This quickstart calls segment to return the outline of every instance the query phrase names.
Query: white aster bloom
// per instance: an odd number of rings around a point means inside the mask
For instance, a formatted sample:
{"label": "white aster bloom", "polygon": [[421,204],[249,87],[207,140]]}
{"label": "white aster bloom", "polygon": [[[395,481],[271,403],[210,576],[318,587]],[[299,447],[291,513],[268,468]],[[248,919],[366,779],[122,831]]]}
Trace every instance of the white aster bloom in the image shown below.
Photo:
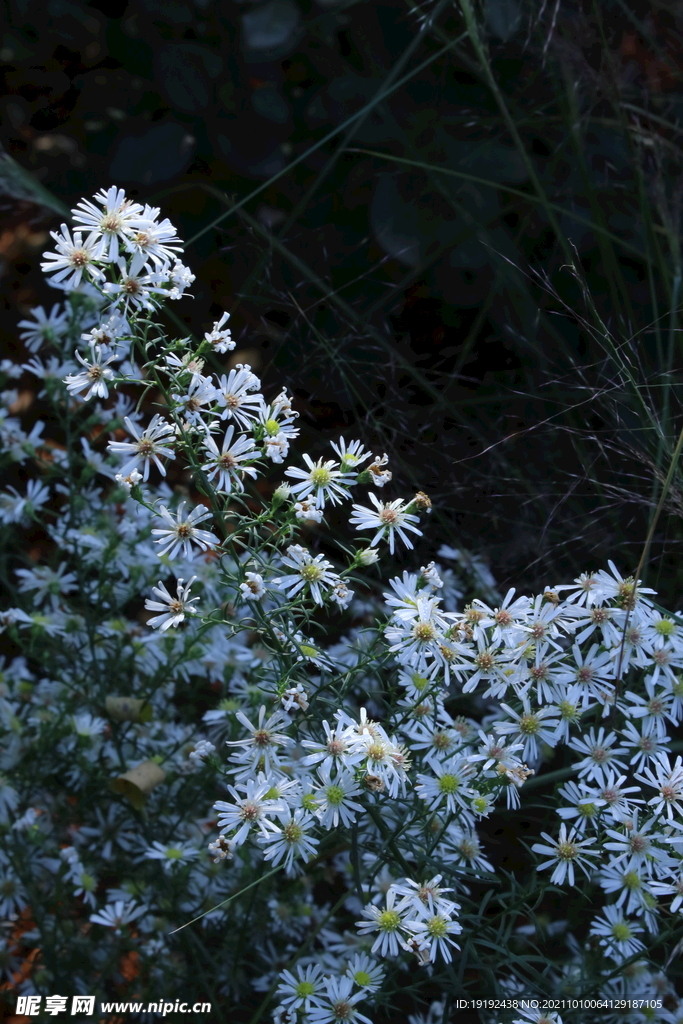
{"label": "white aster bloom", "polygon": [[108,190],[101,189],[93,198],[94,202],[86,199],[79,202],[72,212],[74,221],[85,229],[94,233],[102,239],[101,252],[101,259],[111,262],[119,258],[119,242],[125,241],[132,230],[132,223],[142,212],[142,206],[126,198],[124,190],[112,185]]}
{"label": "white aster bloom", "polygon": [[193,557],[193,544],[202,552],[219,545],[220,540],[208,531],[198,528],[199,523],[211,518],[212,514],[208,508],[202,504],[198,505],[188,515],[184,513],[186,502],[182,501],[175,512],[171,512],[163,505],[159,506],[158,516],[168,525],[151,530],[152,535],[159,538],[154,542],[162,546],[158,556],[174,558],[180,553],[186,558]]}
{"label": "white aster bloom", "polygon": [[191,586],[197,577],[192,577],[185,586],[182,578],[178,578],[176,597],[172,596],[160,580],[158,587],[152,588],[152,592],[159,600],[146,599],[144,607],[148,610],[162,613],[149,619],[147,624],[155,628],[160,628],[163,632],[169,628],[178,626],[189,615],[194,614],[195,610],[192,606],[198,601],[199,597],[189,598]]}
{"label": "white aster bloom", "polygon": [[401,899],[397,905],[398,894],[392,885],[387,892],[385,908],[381,909],[373,904],[367,905],[363,910],[364,920],[355,922],[361,935],[366,935],[376,932],[377,936],[371,949],[372,953],[378,952],[383,957],[390,955],[395,956],[399,953],[400,943],[406,928],[403,916],[403,903]]}
{"label": "white aster bloom", "polygon": [[210,344],[215,352],[223,354],[234,349],[236,344],[232,339],[230,329],[224,326],[230,318],[230,313],[224,312],[219,320],[214,323],[210,332],[205,333],[204,340]]}
{"label": "white aster bloom", "polygon": [[184,394],[174,392],[171,396],[176,405],[176,412],[185,416],[190,423],[197,425],[202,423],[201,415],[206,411],[206,407],[215,403],[217,392],[210,377],[194,372]]}
{"label": "white aster bloom", "polygon": [[312,556],[307,549],[299,545],[290,545],[287,549],[287,554],[281,558],[284,565],[295,571],[285,576],[274,578],[272,582],[287,593],[287,598],[292,598],[301,591],[307,588],[316,604],[322,605],[325,591],[336,586],[340,580],[338,574],[329,571],[333,568],[331,563],[325,559],[323,555]]}
{"label": "white aster bloom", "polygon": [[391,554],[394,554],[395,534],[403,541],[407,548],[412,549],[413,545],[405,530],[421,536],[423,532],[412,524],[419,522],[419,517],[406,511],[409,506],[404,503],[403,499],[396,499],[390,502],[383,503],[373,492],[369,492],[369,499],[375,507],[374,510],[357,504],[352,506],[353,515],[350,520],[350,524],[355,526],[357,530],[377,530],[369,544],[373,546],[381,539],[388,539]]}
{"label": "white aster bloom", "polygon": [[175,459],[175,454],[169,446],[175,434],[173,425],[164,420],[159,414],[155,414],[146,428],[141,432],[128,416],[123,419],[129,432],[135,439],[131,442],[111,441],[107,449],[118,455],[131,455],[131,459],[121,468],[122,476],[128,475],[133,469],[137,469],[139,465],[143,465],[143,480],[147,482],[150,465],[153,461],[161,473],[165,477],[165,469],[159,457]]}
{"label": "white aster bloom", "polygon": [[243,783],[227,786],[235,802],[231,804],[224,801],[217,801],[213,806],[218,813],[217,824],[222,834],[231,833],[228,837],[230,843],[237,845],[244,843],[253,828],[261,835],[268,836],[278,831],[278,826],[269,818],[286,809],[286,804],[278,799],[271,799],[272,781],[260,772],[257,779],[248,779]]}
{"label": "white aster bloom", "polygon": [[249,364],[239,364],[227,374],[221,377],[216,387],[216,400],[218,407],[222,410],[220,416],[221,420],[234,419],[241,430],[251,429],[262,413],[264,405],[263,398],[259,391],[261,383],[258,377],[252,372]]}
{"label": "white aster bloom", "polygon": [[65,224],[61,224],[60,233],[54,231],[49,233],[56,243],[57,252],[44,252],[45,262],[40,265],[44,273],[55,275],[50,282],[54,286],[69,292],[79,287],[84,275],[98,281],[102,280],[103,274],[94,262],[101,259],[101,240],[96,232],[90,232],[84,241],[81,230],[74,230],[73,236]]}
{"label": "white aster bloom", "polygon": [[657,794],[648,801],[648,805],[652,807],[658,816],[664,816],[669,820],[673,819],[675,810],[679,816],[683,816],[683,760],[680,755],[676,759],[675,763],[672,768],[668,755],[664,752],[660,752],[653,760],[650,766],[645,767],[641,775],[636,775],[635,779],[657,790]]}
{"label": "white aster bloom", "polygon": [[281,999],[282,1007],[291,1012],[301,1011],[307,1014],[311,1007],[321,1005],[321,997],[325,987],[325,980],[322,967],[318,964],[310,964],[305,967],[297,964],[296,975],[285,969],[280,974],[280,982],[277,989],[277,995]]}
{"label": "white aster bloom", "polygon": [[351,496],[346,486],[352,479],[348,472],[343,472],[335,460],[318,459],[315,463],[307,453],[303,453],[302,457],[308,468],[307,470],[291,466],[285,470],[285,475],[299,482],[292,486],[292,494],[301,500],[311,495],[315,498],[316,507],[322,510],[325,506],[325,502],[329,501],[334,505]]}
{"label": "white aster bloom", "polygon": [[590,929],[590,934],[598,936],[600,945],[605,948],[606,954],[616,961],[620,962],[640,952],[645,947],[637,936],[643,932],[642,926],[626,919],[621,909],[615,905],[611,905],[604,908],[601,916],[595,918]]}
{"label": "white aster bloom", "polygon": [[355,811],[363,812],[364,807],[352,798],[361,795],[361,789],[355,780],[353,772],[346,769],[339,770],[333,778],[330,771],[324,767],[318,767],[318,775],[322,784],[315,789],[316,808],[315,813],[323,828],[329,829],[338,826],[340,822],[345,826],[350,826],[356,819]]}
{"label": "white aster bloom", "polygon": [[91,922],[112,928],[118,933],[124,925],[129,923],[145,912],[146,908],[137,904],[133,901],[125,902],[121,900],[117,900],[96,913],[92,914],[89,919]]}
{"label": "white aster bloom", "polygon": [[557,839],[544,832],[541,837],[546,840],[546,844],[533,844],[532,851],[551,857],[538,866],[538,870],[543,870],[549,867],[555,868],[550,880],[554,884],[563,885],[566,878],[571,886],[575,885],[574,865],[578,865],[588,877],[593,865],[587,858],[600,855],[598,850],[589,850],[585,848],[596,842],[596,838],[579,839],[575,828],[568,833],[566,827],[563,822]]}
{"label": "white aster bloom", "polygon": [[360,1013],[356,1006],[359,1001],[366,998],[366,993],[362,990],[353,993],[353,980],[348,977],[329,977],[325,983],[325,1000],[308,1011],[307,1020],[310,1024],[372,1024],[369,1018]]}
{"label": "white aster bloom", "polygon": [[33,320],[21,320],[17,325],[20,329],[19,336],[30,353],[36,353],[45,342],[52,343],[63,337],[68,329],[69,316],[68,311],[58,304],[54,304],[48,314],[42,306],[31,309],[30,314]]}
{"label": "white aster bloom", "polygon": [[240,590],[243,597],[250,601],[259,601],[266,595],[267,591],[262,577],[259,573],[245,572],[245,582],[240,584]]}
{"label": "white aster bloom", "polygon": [[257,478],[257,471],[253,466],[242,464],[247,460],[252,460],[258,455],[253,438],[241,434],[233,443],[234,425],[230,424],[227,429],[220,450],[211,434],[207,434],[202,443],[210,457],[204,465],[208,478],[216,481],[216,489],[227,494],[234,490],[244,490],[243,478],[246,474],[253,478]]}
{"label": "white aster bloom", "polygon": [[81,364],[83,368],[79,373],[67,375],[64,379],[67,389],[72,394],[77,394],[88,388],[87,392],[84,397],[85,402],[92,397],[107,398],[109,394],[107,381],[114,379],[115,373],[108,365],[117,359],[105,346],[92,345],[90,362],[79,353],[75,351],[75,357]]}
{"label": "white aster bloom", "polygon": [[278,834],[259,837],[259,841],[264,849],[264,859],[276,865],[282,862],[287,874],[295,874],[294,863],[294,858],[300,859],[307,863],[315,854],[319,841],[310,834],[315,824],[315,818],[303,808],[298,808],[291,815],[288,820],[281,822]]}
{"label": "white aster bloom", "polygon": [[193,860],[199,855],[199,851],[190,842],[184,841],[173,843],[163,844],[158,841],[153,841],[152,845],[146,849],[144,856],[148,859],[160,861],[165,871],[169,872],[181,864]]}

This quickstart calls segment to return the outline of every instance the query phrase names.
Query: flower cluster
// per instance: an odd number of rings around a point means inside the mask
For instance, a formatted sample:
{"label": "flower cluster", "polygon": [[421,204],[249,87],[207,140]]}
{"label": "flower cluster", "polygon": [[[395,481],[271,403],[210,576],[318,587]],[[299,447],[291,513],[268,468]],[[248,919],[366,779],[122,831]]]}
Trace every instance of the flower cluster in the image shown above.
{"label": "flower cluster", "polygon": [[[445,544],[431,560],[419,524],[432,506],[427,494],[383,498],[391,477],[387,458],[345,438],[298,456],[297,412],[282,381],[271,392],[246,363],[219,360],[235,349],[225,314],[196,338],[169,338],[159,315],[163,302],[179,298],[192,282],[174,226],[114,187],[75,207],[73,233],[63,226],[43,266],[65,300],[19,324],[30,361],[2,367],[9,382],[32,374],[54,418],[22,425],[9,387],[0,406],[0,447],[10,478],[0,494],[0,520],[8,536],[0,626],[11,644],[0,666],[0,715],[5,727],[0,754],[0,871],[7,983],[21,993],[65,989],[106,992],[109,984],[183,996],[197,983],[238,1019],[251,1019],[256,998],[279,1024],[375,1024],[404,1004],[414,1024],[446,1020],[458,964],[490,964],[494,950],[513,949],[492,971],[501,998],[594,994],[596,999],[669,1000],[658,1020],[683,1021],[671,983],[646,956],[653,936],[671,953],[680,938],[683,903],[683,761],[670,741],[683,716],[683,620],[657,607],[654,593],[613,566],[531,595],[500,594],[483,560]],[[425,543],[420,571],[398,571],[384,588],[375,575],[383,553],[395,558]],[[510,876],[491,833],[495,825],[526,858],[523,880]],[[525,848],[514,842],[514,824],[531,806],[542,825]],[[559,889],[569,894],[567,918],[552,920],[531,907],[555,906]],[[586,1022],[617,1020],[597,1010]],[[561,1020],[524,1013],[523,1021]],[[20,971],[20,957],[41,967]]]}

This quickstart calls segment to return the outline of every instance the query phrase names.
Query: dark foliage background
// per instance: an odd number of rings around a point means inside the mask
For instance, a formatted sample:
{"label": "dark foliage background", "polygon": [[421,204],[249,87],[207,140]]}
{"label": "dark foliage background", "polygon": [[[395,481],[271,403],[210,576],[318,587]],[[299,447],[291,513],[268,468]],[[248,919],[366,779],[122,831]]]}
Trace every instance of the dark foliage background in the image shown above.
{"label": "dark foliage background", "polygon": [[[34,305],[55,300],[41,278],[37,260],[66,207],[112,182],[165,211],[188,241],[186,261],[197,275],[194,301],[183,302],[176,330],[202,332],[227,309],[239,347],[226,362],[249,362],[271,389],[293,388],[312,455],[343,433],[390,454],[400,494],[419,487],[431,493],[435,509],[423,554],[432,555],[436,540],[486,553],[501,589],[543,587],[614,559],[623,571],[633,571],[641,553],[679,430],[683,93],[683,24],[678,4],[627,0],[499,0],[348,2],[189,0],[7,0],[0,48],[2,137],[8,158],[1,160],[3,350],[17,359],[15,322]],[[674,475],[645,571],[666,605],[679,607],[683,487]],[[33,377],[19,382],[22,409],[33,403]]]}
{"label": "dark foliage background", "polygon": [[[535,586],[614,558],[626,569],[637,562],[676,426],[679,357],[681,28],[674,3],[487,0],[486,4],[277,0],[263,2],[10,0],[1,45],[3,143],[20,168],[6,164],[7,222],[0,242],[5,261],[6,345],[13,348],[13,317],[45,297],[36,262],[49,223],[31,203],[24,168],[67,205],[111,182],[164,209],[189,241],[187,260],[197,274],[195,303],[184,303],[182,318],[192,330],[206,329],[208,314],[231,310],[240,359],[250,361],[274,388],[283,380],[293,387],[314,448],[343,431],[387,448],[404,488],[420,486],[432,493],[441,523],[435,535],[487,552],[502,585]],[[677,596],[681,496],[676,485],[654,541],[651,575],[668,600]]]}

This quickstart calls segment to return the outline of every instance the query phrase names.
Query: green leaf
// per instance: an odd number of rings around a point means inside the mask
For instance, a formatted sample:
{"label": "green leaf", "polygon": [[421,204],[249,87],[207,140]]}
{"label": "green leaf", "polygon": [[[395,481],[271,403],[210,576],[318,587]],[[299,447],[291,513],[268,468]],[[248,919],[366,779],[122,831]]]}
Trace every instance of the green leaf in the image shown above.
{"label": "green leaf", "polygon": [[47,189],[29,172],[19,164],[8,154],[0,148],[0,199],[8,199],[18,202],[29,202],[53,211],[65,217],[70,219],[70,211],[62,202]]}

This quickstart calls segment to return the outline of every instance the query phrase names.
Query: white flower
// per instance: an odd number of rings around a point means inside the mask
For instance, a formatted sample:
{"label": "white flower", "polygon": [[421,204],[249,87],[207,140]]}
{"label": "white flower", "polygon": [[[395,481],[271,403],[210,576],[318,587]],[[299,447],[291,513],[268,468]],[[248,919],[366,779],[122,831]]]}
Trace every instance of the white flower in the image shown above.
{"label": "white flower", "polygon": [[313,816],[303,808],[298,808],[288,819],[281,823],[278,834],[260,837],[259,841],[264,849],[264,859],[276,865],[282,861],[287,874],[294,873],[293,864],[295,856],[307,863],[315,854],[319,841],[309,834],[315,823]]}
{"label": "white flower", "polygon": [[343,472],[336,461],[319,459],[314,463],[307,453],[303,453],[302,457],[309,470],[291,466],[285,470],[285,475],[300,482],[292,486],[292,493],[300,499],[305,498],[310,495],[314,495],[316,507],[320,509],[324,508],[326,500],[336,505],[342,500],[350,496],[345,484],[352,479],[348,472]]}
{"label": "white flower", "polygon": [[333,566],[322,555],[312,556],[307,549],[299,545],[290,545],[287,549],[287,555],[282,558],[282,563],[296,571],[283,577],[275,577],[272,582],[281,589],[286,591],[289,598],[293,597],[306,587],[309,591],[316,604],[323,605],[323,589],[329,589],[335,587],[339,581],[338,575],[329,571]]}
{"label": "white flower", "polygon": [[154,628],[159,628],[164,631],[171,627],[176,627],[185,619],[186,615],[195,613],[192,606],[200,599],[196,597],[189,600],[190,589],[196,577],[192,577],[187,585],[183,586],[184,580],[180,577],[177,582],[177,596],[173,598],[162,582],[159,582],[158,587],[152,588],[152,593],[160,599],[155,601],[146,598],[145,609],[152,611],[158,611],[162,613],[148,620],[148,624]]}
{"label": "white flower", "polygon": [[104,926],[114,928],[116,932],[119,932],[123,925],[131,922],[145,912],[146,907],[137,905],[133,900],[126,903],[122,900],[118,900],[112,904],[108,904],[104,909],[94,914],[90,915],[90,921]]}
{"label": "white flower", "polygon": [[234,741],[227,741],[227,745],[242,748],[241,752],[231,757],[232,761],[244,765],[249,778],[256,767],[261,768],[261,759],[263,759],[262,767],[266,774],[281,768],[281,763],[278,748],[283,745],[289,745],[293,741],[285,734],[277,731],[281,726],[288,727],[291,722],[283,711],[278,710],[266,720],[266,706],[261,704],[257,725],[253,725],[242,711],[236,712],[236,717],[249,731],[251,735],[247,738]]}
{"label": "white flower", "polygon": [[286,1008],[290,1011],[300,1010],[307,1014],[312,1006],[321,1005],[321,995],[325,985],[325,981],[322,967],[318,964],[309,964],[305,968],[298,964],[296,976],[287,970],[283,970],[280,975],[281,980],[276,992],[282,1001],[282,1008]]}
{"label": "white flower", "polygon": [[584,848],[597,842],[595,837],[581,840],[577,838],[576,829],[572,829],[568,835],[564,822],[560,827],[559,837],[555,839],[545,832],[540,833],[549,845],[536,843],[532,847],[532,851],[550,856],[550,859],[538,865],[538,870],[542,870],[548,867],[555,867],[550,882],[559,885],[563,885],[566,878],[571,886],[575,885],[574,865],[579,865],[588,877],[592,863],[586,858],[599,855],[599,851]]}
{"label": "white flower", "polygon": [[169,872],[180,864],[195,859],[200,853],[189,841],[165,844],[154,840],[152,846],[148,847],[144,855],[148,859],[160,861],[165,871]]}
{"label": "white flower", "polygon": [[119,254],[119,241],[125,241],[132,228],[132,223],[142,212],[142,206],[126,198],[124,190],[113,186],[106,190],[102,189],[92,198],[101,205],[96,207],[89,199],[80,201],[72,212],[74,221],[102,238],[101,259],[109,261],[117,261]]}
{"label": "white flower", "polygon": [[237,845],[244,843],[253,827],[264,837],[278,831],[278,826],[269,819],[269,815],[275,815],[286,808],[286,804],[279,800],[275,800],[268,796],[272,788],[271,780],[260,772],[257,780],[249,779],[235,786],[229,785],[228,789],[236,802],[233,804],[218,800],[213,806],[218,813],[217,824],[222,834],[237,829],[229,838],[230,843]]}
{"label": "white flower", "polygon": [[352,799],[360,794],[361,790],[355,780],[352,772],[345,769],[338,771],[333,779],[328,768],[321,766],[318,770],[318,775],[323,785],[315,789],[316,803],[315,813],[323,827],[327,829],[338,826],[340,821],[345,826],[350,826],[356,819],[355,811],[363,812],[363,806]]}
{"label": "white flower", "polygon": [[332,442],[331,445],[337,454],[340,460],[342,473],[348,473],[355,474],[357,465],[358,466],[371,457],[371,453],[365,450],[361,442],[357,440],[351,442],[348,447],[343,437],[336,443]]}
{"label": "white flower", "polygon": [[257,601],[262,599],[265,595],[267,591],[262,577],[259,573],[246,572],[245,577],[245,581],[240,586],[240,590],[244,598],[251,601]]}
{"label": "white flower", "polygon": [[129,493],[130,493],[133,487],[138,485],[143,478],[141,473],[140,473],[134,468],[130,473],[124,476],[122,473],[115,474],[115,481]]}
{"label": "white flower", "polygon": [[642,926],[626,919],[620,909],[616,905],[605,906],[601,917],[595,918],[589,932],[599,937],[600,945],[604,947],[608,956],[618,962],[634,955],[644,948],[643,944],[637,937],[643,930]]}
{"label": "white flower", "polygon": [[356,1009],[356,1004],[367,996],[362,989],[352,995],[353,981],[348,977],[331,977],[326,980],[326,1003],[311,1007],[307,1015],[308,1024],[373,1024],[370,1020]]}
{"label": "white flower", "polygon": [[175,455],[172,449],[168,446],[174,434],[174,429],[173,425],[164,420],[159,414],[155,414],[147,427],[141,433],[138,428],[128,417],[124,417],[124,422],[129,432],[136,439],[131,442],[109,442],[108,449],[116,454],[133,456],[122,468],[121,472],[123,476],[127,475],[140,464],[144,466],[143,480],[147,481],[149,473],[150,463],[153,462],[165,477],[165,469],[158,456],[174,459]]}
{"label": "white flower", "polygon": [[91,361],[84,359],[79,352],[75,352],[76,359],[80,362],[84,369],[75,375],[68,375],[63,379],[68,391],[72,394],[76,394],[87,388],[89,389],[84,397],[86,401],[92,397],[107,398],[109,393],[107,380],[112,380],[115,375],[113,370],[109,368],[109,364],[116,359],[116,355],[110,354],[110,350],[103,346],[97,345],[91,345]]}
{"label": "white flower", "polygon": [[359,505],[352,505],[353,513],[349,523],[355,526],[357,530],[377,530],[370,543],[371,547],[381,539],[388,539],[391,554],[394,554],[395,532],[408,548],[412,549],[413,545],[405,531],[410,531],[415,534],[421,536],[422,532],[412,524],[419,521],[419,517],[406,511],[407,507],[402,499],[397,499],[391,502],[382,503],[373,492],[369,492],[369,497],[376,510]]}
{"label": "white flower", "polygon": [[653,760],[653,767],[645,767],[642,775],[636,775],[635,779],[658,790],[657,794],[648,801],[648,805],[653,807],[657,815],[663,815],[670,820],[674,818],[674,808],[679,815],[683,816],[683,763],[680,754],[676,759],[673,768],[666,753],[660,751]]}
{"label": "white flower", "polygon": [[289,688],[282,693],[281,702],[284,710],[289,712],[295,709],[306,711],[309,705],[307,692],[301,683]]}
{"label": "white flower", "polygon": [[349,605],[354,595],[354,591],[349,589],[346,583],[340,580],[334,587],[330,595],[330,600],[338,605],[342,609],[346,609]]}
{"label": "white flower", "polygon": [[103,286],[103,290],[106,295],[111,296],[114,304],[120,304],[126,313],[130,308],[153,310],[155,303],[155,297],[161,293],[157,273],[151,273],[144,257],[141,253],[136,253],[129,265],[123,257],[119,257],[114,263],[118,268],[120,277],[118,282],[107,281]]}
{"label": "white flower", "polygon": [[233,418],[241,429],[250,429],[262,413],[264,404],[262,395],[258,391],[261,385],[259,379],[251,370],[249,364],[239,364],[227,374],[221,377],[216,388],[216,402],[222,410],[220,419]]}
{"label": "white flower", "polygon": [[40,265],[45,274],[55,273],[55,277],[49,283],[68,292],[74,290],[80,285],[84,274],[99,282],[103,277],[102,271],[94,265],[94,261],[101,259],[101,243],[97,232],[91,232],[84,241],[80,230],[74,230],[73,237],[65,224],[61,224],[61,234],[54,231],[50,233],[56,243],[57,253],[49,252],[42,253],[46,261]]}
{"label": "white flower", "polygon": [[168,298],[172,300],[179,300],[195,280],[195,275],[180,261],[176,260],[173,266],[170,270],[165,270],[157,276],[165,283],[171,283],[171,288],[167,293]]}
{"label": "white flower", "polygon": [[378,991],[384,978],[384,969],[375,961],[365,954],[356,954],[351,958],[344,973],[359,987],[370,993]]}
{"label": "white flower", "polygon": [[134,253],[134,259],[141,258],[146,264],[151,260],[158,267],[166,267],[172,260],[177,259],[176,254],[182,250],[182,241],[177,237],[175,227],[168,219],[158,222],[160,210],[146,205],[135,219],[133,230],[126,235],[125,244],[128,252]]}
{"label": "white flower", "polygon": [[64,335],[68,329],[69,315],[59,304],[55,304],[48,315],[42,306],[31,309],[30,315],[35,319],[19,321],[17,326],[21,329],[19,335],[29,352],[34,353],[38,351],[44,342],[53,343]]}
{"label": "white flower", "polygon": [[374,932],[378,933],[371,950],[374,954],[377,950],[381,956],[397,955],[399,951],[399,941],[405,928],[405,924],[402,916],[404,903],[400,901],[398,906],[395,906],[398,894],[392,885],[387,892],[385,908],[381,910],[373,904],[366,906],[363,910],[364,920],[355,922],[362,936]]}
{"label": "white flower", "polygon": [[535,761],[539,755],[538,740],[542,741],[552,748],[556,745],[556,737],[555,732],[559,723],[557,718],[558,710],[555,706],[542,707],[532,711],[528,699],[523,697],[523,714],[518,712],[508,705],[503,703],[500,707],[515,721],[497,722],[494,727],[497,733],[510,736],[512,741],[525,742],[522,757],[527,760]]}
{"label": "white flower", "polygon": [[440,913],[435,913],[428,917],[415,919],[407,919],[403,926],[412,933],[413,937],[417,939],[419,953],[428,952],[428,960],[434,963],[437,953],[440,953],[446,963],[451,963],[452,955],[449,947],[460,948],[450,936],[462,933],[462,926],[457,922]]}
{"label": "white flower", "polygon": [[220,544],[218,537],[208,531],[196,528],[199,523],[212,517],[212,513],[204,504],[197,505],[187,516],[183,515],[186,502],[182,501],[174,514],[163,505],[159,507],[158,516],[166,522],[167,526],[151,530],[152,535],[159,538],[154,542],[163,546],[158,556],[174,558],[180,553],[187,558],[192,557],[194,543],[202,552]]}
{"label": "white flower", "polygon": [[264,437],[265,453],[275,464],[281,464],[287,456],[289,451],[289,439],[287,435],[281,432],[274,436],[268,436]]}
{"label": "white flower", "polygon": [[246,474],[256,479],[257,470],[251,466],[241,464],[246,460],[253,459],[258,453],[252,438],[246,435],[239,436],[233,443],[234,425],[230,424],[227,428],[220,451],[212,436],[207,434],[202,444],[211,457],[203,466],[210,481],[217,478],[216,485],[217,490],[228,493],[235,489],[240,491],[244,489],[242,477]]}
{"label": "white flower", "polygon": [[381,488],[391,481],[392,477],[392,472],[384,468],[388,463],[388,456],[385,454],[380,457],[375,457],[373,463],[368,467],[368,471],[371,475],[372,480],[374,485]]}
{"label": "white flower", "polygon": [[235,343],[232,339],[230,330],[224,326],[230,317],[230,313],[224,312],[219,321],[214,323],[210,332],[204,334],[204,338],[212,347],[215,352],[222,354],[235,348]]}
{"label": "white flower", "polygon": [[417,778],[416,791],[427,804],[430,810],[435,810],[445,803],[446,810],[450,813],[457,813],[459,809],[468,808],[470,798],[475,794],[468,786],[468,780],[474,773],[473,766],[464,758],[457,755],[442,762],[431,762],[430,766],[435,775],[418,774]]}
{"label": "white flower", "polygon": [[306,499],[294,503],[296,518],[305,522],[313,522],[320,523],[323,519],[323,510],[316,507],[314,503]]}
{"label": "white flower", "polygon": [[202,424],[201,415],[205,410],[205,406],[211,405],[216,399],[217,392],[210,378],[194,372],[184,394],[176,393],[172,394],[172,400],[178,404],[177,412],[185,416],[190,423],[197,424]]}

